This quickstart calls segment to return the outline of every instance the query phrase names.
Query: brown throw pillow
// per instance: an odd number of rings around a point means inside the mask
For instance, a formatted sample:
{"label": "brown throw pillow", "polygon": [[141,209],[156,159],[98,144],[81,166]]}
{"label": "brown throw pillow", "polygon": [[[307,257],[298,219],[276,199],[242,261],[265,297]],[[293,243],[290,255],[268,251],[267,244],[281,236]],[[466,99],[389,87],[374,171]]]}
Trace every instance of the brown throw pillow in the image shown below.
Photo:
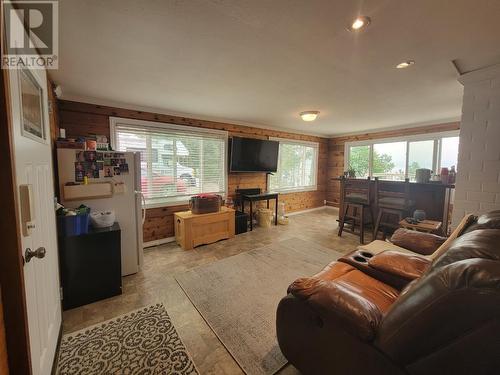
{"label": "brown throw pillow", "polygon": [[395,231],[391,238],[391,242],[396,245],[420,254],[427,255],[433,254],[441,245],[445,242],[446,238],[432,234],[419,232],[413,230],[409,230],[404,228],[400,228]]}

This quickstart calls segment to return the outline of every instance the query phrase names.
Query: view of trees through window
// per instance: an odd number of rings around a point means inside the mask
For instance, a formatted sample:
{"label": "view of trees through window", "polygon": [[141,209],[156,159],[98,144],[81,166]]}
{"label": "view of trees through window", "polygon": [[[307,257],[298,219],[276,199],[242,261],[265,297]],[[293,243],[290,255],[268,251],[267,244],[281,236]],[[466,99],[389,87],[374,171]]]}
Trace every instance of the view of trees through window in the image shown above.
{"label": "view of trees through window", "polygon": [[[349,146],[348,151],[348,170],[359,178],[371,176],[386,180],[403,180],[407,177],[414,182],[415,178],[415,171],[420,168],[425,168],[433,170],[435,166],[438,170],[438,174],[441,167],[450,167],[457,164],[459,136],[434,139],[377,143]],[[433,160],[435,156],[438,160]]]}
{"label": "view of trees through window", "polygon": [[310,188],[316,186],[317,154],[317,147],[292,142],[288,143],[280,141],[279,151],[278,170],[275,174],[270,176],[270,189],[276,191],[297,190]]}

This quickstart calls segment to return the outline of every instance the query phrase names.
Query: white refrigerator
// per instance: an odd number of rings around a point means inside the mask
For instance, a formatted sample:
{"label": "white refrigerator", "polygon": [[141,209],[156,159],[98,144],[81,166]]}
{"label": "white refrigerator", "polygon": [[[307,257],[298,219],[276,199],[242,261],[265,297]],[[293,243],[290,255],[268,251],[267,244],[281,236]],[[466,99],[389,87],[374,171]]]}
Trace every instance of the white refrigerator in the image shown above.
{"label": "white refrigerator", "polygon": [[[57,149],[58,177],[60,192],[60,203],[67,207],[75,208],[82,204],[91,208],[91,212],[114,211],[121,230],[121,262],[122,276],[138,273],[143,261],[143,233],[142,229],[146,212],[143,208],[143,197],[141,191],[141,173],[140,154],[135,152],[118,152],[106,151],[86,152],[82,150],[68,149]],[[91,184],[106,183],[98,186],[99,188],[111,186],[111,190],[106,193],[107,197],[80,198],[79,196],[91,196],[83,193],[69,195],[69,190],[85,189],[87,187],[76,186],[64,188],[67,183],[81,183],[86,174],[89,190],[97,186]]]}

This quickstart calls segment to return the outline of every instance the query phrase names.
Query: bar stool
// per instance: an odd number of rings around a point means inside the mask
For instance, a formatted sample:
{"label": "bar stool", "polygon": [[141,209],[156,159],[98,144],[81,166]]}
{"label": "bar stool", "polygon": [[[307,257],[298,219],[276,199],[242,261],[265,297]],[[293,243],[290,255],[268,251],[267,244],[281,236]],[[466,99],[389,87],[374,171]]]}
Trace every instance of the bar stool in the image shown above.
{"label": "bar stool", "polygon": [[375,179],[375,200],[378,211],[377,218],[374,229],[373,238],[376,240],[379,230],[383,230],[383,238],[385,239],[387,233],[392,232],[399,227],[399,222],[411,212],[414,205],[414,202],[410,200],[410,186],[409,179],[405,179],[405,182],[395,181],[379,181],[378,176]]}
{"label": "bar stool", "polygon": [[[369,177],[366,179],[352,179],[341,177],[342,216],[340,218],[339,223],[338,236],[341,236],[343,231],[344,231],[360,236],[360,244],[364,244],[364,237],[365,225],[371,223],[373,226],[374,218],[370,202],[371,192],[371,182]],[[346,222],[352,225],[350,229],[345,227]],[[356,224],[359,224],[359,232],[356,232]],[[369,217],[364,216],[367,209],[369,213]],[[368,218],[372,220],[368,222],[364,220]]]}

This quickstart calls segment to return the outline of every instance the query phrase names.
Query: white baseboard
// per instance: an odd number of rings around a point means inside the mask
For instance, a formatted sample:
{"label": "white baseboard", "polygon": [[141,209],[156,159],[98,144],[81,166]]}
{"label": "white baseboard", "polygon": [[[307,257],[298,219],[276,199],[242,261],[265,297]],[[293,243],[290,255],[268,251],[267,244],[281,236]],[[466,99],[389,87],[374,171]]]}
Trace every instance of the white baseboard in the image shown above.
{"label": "white baseboard", "polygon": [[284,214],[287,216],[293,216],[299,214],[316,211],[326,209],[338,209],[334,207],[328,206],[324,205],[326,206],[322,206],[298,211],[296,211]]}
{"label": "white baseboard", "polygon": [[327,206],[325,207],[329,210],[335,211],[333,213],[337,215],[338,216],[340,215],[339,210],[339,209],[340,208],[331,206]]}
{"label": "white baseboard", "polygon": [[143,248],[145,248],[157,246],[172,242],[176,241],[175,240],[175,237],[167,237],[169,238],[158,239],[160,240],[155,240],[143,243]]}
{"label": "white baseboard", "polygon": [[[297,211],[286,213],[286,216],[292,216],[304,213],[322,210],[325,209],[331,209],[339,211],[337,207],[328,206],[326,205],[324,206],[323,206]],[[157,240],[146,242],[143,244],[143,248],[145,248],[157,246],[173,242],[175,241],[175,237],[167,237],[169,238],[165,238]]]}

